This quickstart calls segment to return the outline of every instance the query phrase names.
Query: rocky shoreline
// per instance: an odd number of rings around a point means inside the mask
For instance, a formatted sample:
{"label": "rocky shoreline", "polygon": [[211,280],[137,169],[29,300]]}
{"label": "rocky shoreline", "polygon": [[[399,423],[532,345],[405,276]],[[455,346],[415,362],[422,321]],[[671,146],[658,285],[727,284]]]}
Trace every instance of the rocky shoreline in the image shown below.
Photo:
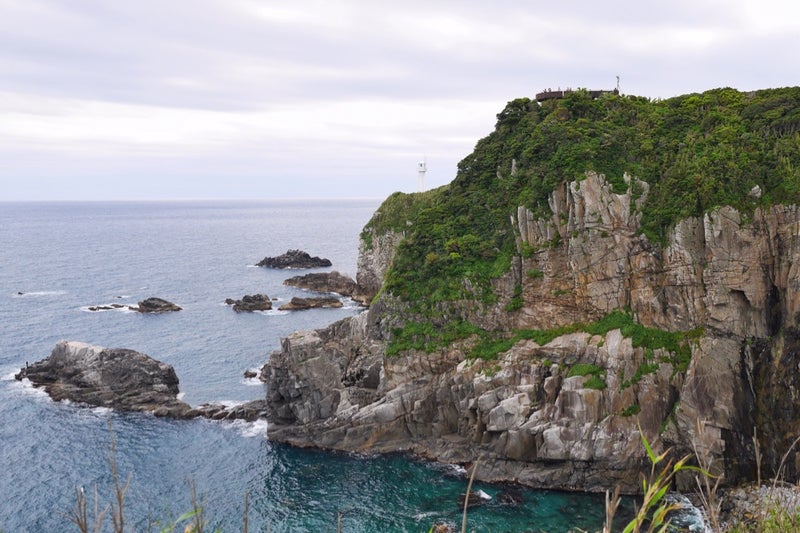
{"label": "rocky shoreline", "polygon": [[[757,427],[765,472],[789,448],[787,437],[800,422],[800,407],[787,380],[800,352],[800,335],[793,327],[800,305],[795,287],[800,261],[800,240],[795,236],[800,210],[791,206],[772,206],[747,219],[727,206],[699,218],[678,222],[661,247],[651,243],[639,231],[648,184],[627,176],[629,191],[616,195],[602,176],[589,172],[584,179],[558,187],[549,197],[552,218],[538,218],[522,207],[513,219],[519,248],[535,251],[515,258],[509,272],[494,282],[498,302],[490,307],[463,301],[460,314],[487,331],[543,330],[576,323],[591,324],[615,310],[629,309],[631,321],[660,335],[694,331],[681,360],[674,348],[644,345],[615,327],[600,335],[575,330],[540,343],[519,337],[490,360],[465,358],[479,340],[471,337],[431,351],[410,348],[388,357],[385,352],[398,327],[408,320],[407,305],[378,290],[401,238],[392,233],[366,235],[372,246],[360,248],[358,280],[373,282],[370,310],[320,330],[295,333],[282,340],[281,349],[271,354],[263,373],[268,383],[269,438],[295,445],[351,451],[407,451],[442,462],[467,463],[483,456],[476,478],[487,481],[510,481],[533,487],[599,492],[618,485],[631,493],[641,489],[639,473],[648,467],[640,430],[657,450],[672,448],[681,456],[696,450],[710,458],[729,486],[748,481],[754,473],[753,427]],[[796,477],[797,456],[793,451],[786,465],[790,480]],[[680,490],[694,490],[694,479],[689,476],[677,478]],[[507,310],[516,293],[520,306],[515,312]],[[779,427],[773,417],[779,404],[783,418]]]}
{"label": "rocky shoreline", "polygon": [[34,387],[41,387],[55,401],[69,400],[81,404],[109,408],[121,411],[144,412],[160,417],[183,419],[202,417],[218,420],[230,420],[239,419],[251,421],[266,417],[266,400],[260,400],[232,406],[217,404],[204,404],[195,408],[178,399],[179,380],[172,366],[158,361],[145,354],[124,348],[107,348],[74,341],[58,341],[49,357],[25,366],[14,376],[18,380],[28,379]]}

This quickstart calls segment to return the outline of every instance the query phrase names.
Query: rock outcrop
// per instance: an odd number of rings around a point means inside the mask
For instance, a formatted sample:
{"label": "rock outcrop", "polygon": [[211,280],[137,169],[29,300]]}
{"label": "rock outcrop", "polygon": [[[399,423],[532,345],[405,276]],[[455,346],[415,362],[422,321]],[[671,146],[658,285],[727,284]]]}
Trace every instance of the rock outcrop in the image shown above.
{"label": "rock outcrop", "polygon": [[296,250],[289,250],[284,254],[274,257],[266,257],[257,263],[256,266],[278,269],[303,269],[329,267],[333,265],[329,259],[311,256],[306,251]]}
{"label": "rock outcrop", "polygon": [[317,273],[310,273],[305,275],[292,277],[283,281],[284,285],[310,290],[322,293],[335,293],[348,297],[353,295],[356,290],[356,282],[351,278],[337,271]]}
{"label": "rock outcrop", "polygon": [[369,305],[381,289],[385,275],[389,269],[396,249],[404,235],[398,232],[390,231],[379,233],[370,228],[368,241],[362,238],[359,244],[359,251],[356,282],[358,287],[352,297],[363,305]]}
{"label": "rock outcrop", "polygon": [[132,306],[129,309],[143,313],[159,313],[179,311],[183,309],[179,306],[162,298],[151,297],[139,302],[136,307]]}
{"label": "rock outcrop", "polygon": [[340,308],[344,306],[338,298],[332,297],[315,297],[309,298],[293,297],[289,302],[280,306],[278,310],[285,311],[291,311],[304,310],[318,308]]}
{"label": "rock outcrop", "polygon": [[236,300],[229,298],[225,300],[226,305],[231,305],[233,310],[237,312],[245,312],[264,311],[272,309],[272,302],[268,295],[262,294],[257,294],[253,295],[245,295],[240,300]]}
{"label": "rock outcrop", "polygon": [[35,387],[43,387],[50,397],[57,401],[68,400],[86,404],[128,411],[150,412],[158,416],[185,418],[192,407],[177,399],[179,382],[174,370],[170,365],[155,360],[144,354],[128,349],[116,348],[110,349],[72,341],[59,341],[49,357],[27,366],[18,373],[16,379],[28,378]]}
{"label": "rock outcrop", "polygon": [[[647,197],[647,184],[628,176],[628,193],[615,194],[601,175],[588,173],[585,179],[560,186],[550,195],[551,218],[535,218],[529,210],[520,207],[513,218],[520,252],[508,274],[495,281],[496,304],[463,307],[468,319],[488,330],[543,330],[575,323],[590,323],[615,310],[627,309],[639,324],[664,331],[691,332],[691,360],[679,365],[673,352],[637,345],[618,328],[601,335],[573,332],[541,345],[522,339],[492,361],[465,359],[476,339],[466,339],[430,353],[408,350],[386,358],[385,349],[400,315],[390,294],[381,294],[366,312],[318,331],[296,333],[282,340],[281,350],[271,354],[267,367],[270,437],[294,445],[376,452],[405,450],[445,462],[470,462],[482,457],[477,477],[488,480],[510,480],[533,486],[581,490],[603,490],[618,485],[632,492],[639,488],[638,475],[646,461],[639,430],[659,449],[674,447],[677,454],[698,452],[731,484],[755,475],[754,428],[757,432],[764,476],[777,471],[782,455],[788,452],[784,474],[791,480],[798,478],[800,455],[789,446],[800,430],[800,398],[794,383],[800,359],[800,208],[775,205],[745,217],[727,206],[677,224],[666,236],[666,244],[653,243],[640,233],[641,208]],[[358,276],[360,287],[374,287],[391,262],[390,256],[376,260],[376,237],[368,251],[363,245],[359,264],[369,265],[367,274]],[[507,310],[516,288],[521,303],[513,313]],[[399,236],[387,235],[387,249],[395,249]],[[591,367],[593,374],[572,371]]]}
{"label": "rock outcrop", "polygon": [[36,387],[42,387],[54,401],[68,400],[82,404],[111,408],[115,410],[152,413],[156,416],[182,419],[200,417],[221,420],[241,419],[251,421],[266,417],[266,400],[258,400],[236,405],[205,404],[195,408],[177,399],[179,391],[179,381],[173,367],[134,350],[119,348],[106,348],[73,341],[59,341],[48,358],[26,366],[15,376],[17,380],[28,379]]}

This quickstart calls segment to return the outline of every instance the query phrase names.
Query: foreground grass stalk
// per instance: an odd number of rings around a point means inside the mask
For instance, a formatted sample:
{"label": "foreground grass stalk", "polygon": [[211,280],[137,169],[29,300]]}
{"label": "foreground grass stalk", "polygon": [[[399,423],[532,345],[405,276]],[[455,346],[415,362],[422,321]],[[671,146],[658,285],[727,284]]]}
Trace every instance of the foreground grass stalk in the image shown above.
{"label": "foreground grass stalk", "polygon": [[612,533],[612,527],[613,519],[620,502],[619,492],[621,487],[617,486],[612,496],[608,490],[605,493],[605,522],[603,530],[603,533]]}
{"label": "foreground grass stalk", "polygon": [[[686,456],[674,463],[668,457],[673,450],[669,449],[657,456],[639,427],[639,432],[650,463],[650,475],[646,478],[642,474],[642,483],[643,495],[641,507],[635,505],[635,517],[623,528],[623,533],[638,533],[642,531],[663,533],[669,529],[669,523],[668,514],[678,508],[678,504],[666,502],[665,496],[670,488],[675,477],[679,472],[688,471],[694,471],[710,477],[708,472],[700,468],[686,464],[690,456]],[[615,497],[612,503],[615,512],[618,504],[618,493],[615,493]],[[607,518],[607,526],[610,530],[610,520]]]}
{"label": "foreground grass stalk", "polygon": [[114,487],[115,502],[111,503],[111,513],[113,525],[115,533],[124,533],[125,522],[124,515],[124,499],[133,475],[129,474],[125,483],[121,485],[116,458],[116,444],[111,425],[111,421],[109,419],[110,444],[106,448],[106,456],[112,476]]}
{"label": "foreground grass stalk", "polygon": [[[695,481],[698,488],[698,496],[706,513],[707,519],[713,531],[721,531],[720,517],[721,505],[722,502],[718,500],[717,495],[720,483],[723,479],[723,475],[715,476],[711,474],[713,463],[713,457],[706,451],[701,452],[696,444],[697,443],[693,443],[694,453],[702,475],[695,475]],[[695,426],[696,434],[700,439],[705,433],[705,422],[698,419]],[[758,449],[756,455],[758,459]],[[712,478],[714,482],[712,486]]]}
{"label": "foreground grass stalk", "polygon": [[249,504],[249,491],[245,491],[244,508],[243,531],[243,533],[248,533],[248,526]]}
{"label": "foreground grass stalk", "polygon": [[469,500],[469,497],[473,483],[477,470],[478,465],[480,461],[480,458],[478,458],[473,465],[473,469],[469,480],[465,496],[462,519],[462,525],[461,532],[466,533],[467,521],[467,512]]}

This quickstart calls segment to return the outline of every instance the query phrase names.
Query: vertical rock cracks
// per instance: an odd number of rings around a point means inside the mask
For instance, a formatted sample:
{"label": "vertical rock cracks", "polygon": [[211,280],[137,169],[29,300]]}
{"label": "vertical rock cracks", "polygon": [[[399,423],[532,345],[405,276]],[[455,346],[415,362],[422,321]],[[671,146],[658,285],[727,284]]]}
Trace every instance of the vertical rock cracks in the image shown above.
{"label": "vertical rock cracks", "polygon": [[[470,338],[431,353],[411,351],[387,358],[384,353],[393,316],[403,311],[391,295],[380,294],[369,311],[316,332],[296,333],[283,340],[281,350],[272,354],[266,368],[271,438],[300,445],[347,450],[409,451],[442,461],[468,462],[483,455],[478,476],[489,480],[512,480],[533,486],[598,491],[618,484],[635,492],[644,458],[638,427],[657,447],[675,446],[677,453],[703,453],[729,483],[755,476],[753,430],[757,426],[765,476],[776,469],[800,427],[800,391],[795,383],[800,371],[800,335],[797,328],[800,294],[800,217],[797,206],[774,206],[747,216],[724,206],[701,217],[683,220],[670,229],[663,244],[650,242],[640,231],[641,213],[647,199],[648,184],[626,175],[627,192],[615,193],[602,175],[588,172],[584,179],[557,187],[548,199],[552,216],[538,219],[524,206],[511,213],[519,252],[510,272],[494,284],[501,303],[489,308],[478,306],[481,324],[500,325],[508,330],[542,330],[577,323],[591,324],[614,310],[627,309],[640,325],[670,332],[693,332],[690,361],[682,366],[666,349],[637,346],[617,328],[599,336],[577,331],[543,344],[523,339],[491,361],[466,359]],[[358,278],[370,300],[376,294],[401,235],[371,235],[372,249],[362,246]],[[784,473],[792,479],[798,477],[798,455],[791,453]],[[520,286],[522,307],[509,313],[504,306]]]}

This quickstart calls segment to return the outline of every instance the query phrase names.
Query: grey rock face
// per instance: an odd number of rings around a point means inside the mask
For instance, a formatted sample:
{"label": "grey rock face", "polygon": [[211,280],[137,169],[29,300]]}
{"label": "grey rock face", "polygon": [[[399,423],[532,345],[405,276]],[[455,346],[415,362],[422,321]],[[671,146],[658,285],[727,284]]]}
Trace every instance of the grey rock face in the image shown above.
{"label": "grey rock face", "polygon": [[296,276],[286,279],[283,283],[286,285],[323,293],[336,293],[345,296],[352,296],[356,289],[356,282],[349,277],[336,271],[324,273],[312,273],[300,276]]}
{"label": "grey rock face", "polygon": [[17,375],[17,379],[28,378],[36,387],[43,387],[54,400],[59,401],[67,399],[76,402],[128,411],[150,412],[159,416],[184,418],[190,409],[189,405],[178,400],[178,379],[173,368],[169,365],[155,360],[144,354],[132,350],[118,348],[110,349],[72,341],[59,341],[49,357],[26,367]]}
{"label": "grey rock face", "polygon": [[[294,334],[283,341],[280,351],[272,354],[264,373],[267,379],[271,438],[299,445],[362,451],[406,450],[447,462],[470,462],[483,455],[477,477],[488,480],[510,480],[534,486],[582,490],[604,490],[618,485],[635,492],[645,456],[638,428],[658,450],[673,447],[678,455],[697,451],[713,461],[715,470],[730,484],[755,475],[754,428],[758,429],[763,472],[777,469],[783,454],[789,452],[785,465],[789,480],[800,475],[800,454],[790,449],[792,437],[800,431],[800,395],[795,391],[800,358],[800,208],[775,205],[745,218],[729,206],[680,222],[665,235],[665,245],[652,243],[639,232],[642,206],[647,199],[648,184],[627,176],[629,191],[618,195],[598,174],[588,173],[585,179],[558,187],[550,197],[551,218],[537,219],[522,206],[514,216],[519,246],[534,250],[530,257],[518,257],[509,273],[495,282],[499,302],[492,307],[464,305],[469,320],[487,329],[548,329],[569,324],[594,322],[613,310],[628,308],[641,325],[671,331],[697,331],[687,369],[676,369],[665,350],[637,347],[617,329],[597,338],[583,332],[562,336],[543,346],[523,340],[491,362],[464,360],[473,340],[468,339],[432,353],[410,351],[385,358],[386,340],[398,315],[390,295],[382,294],[366,312],[324,330]],[[373,287],[366,294],[376,295],[400,236],[392,233],[383,247],[375,234],[359,258],[359,287]],[[599,367],[605,387],[587,387],[589,376],[569,375],[569,369],[578,363]],[[509,314],[505,308],[517,284],[522,286],[522,308]]]}
{"label": "grey rock face", "polygon": [[131,309],[142,313],[158,313],[180,311],[182,308],[176,304],[160,298],[152,297],[139,302],[138,303],[138,307],[131,307]]}
{"label": "grey rock face", "polygon": [[268,295],[262,294],[257,294],[253,295],[244,295],[241,300],[226,299],[225,303],[232,306],[232,309],[237,312],[248,312],[270,310],[272,309],[272,302]]}
{"label": "grey rock face", "polygon": [[327,267],[333,265],[329,259],[311,256],[306,251],[296,250],[289,250],[284,254],[274,257],[266,257],[257,263],[257,266],[278,269],[301,269]]}
{"label": "grey rock face", "polygon": [[305,310],[315,308],[341,308],[343,305],[339,299],[334,297],[317,297],[307,298],[293,297],[291,301],[279,307],[279,310],[284,311],[288,311]]}
{"label": "grey rock face", "polygon": [[203,417],[218,420],[228,420],[241,419],[251,421],[265,417],[266,400],[259,400],[233,406],[214,404],[205,404],[195,408],[177,399],[179,381],[173,367],[134,350],[118,348],[111,349],[73,341],[59,341],[48,358],[26,366],[15,376],[17,380],[29,379],[34,386],[43,388],[54,401],[68,400],[79,403],[125,411],[146,412],[162,417],[183,418]]}

